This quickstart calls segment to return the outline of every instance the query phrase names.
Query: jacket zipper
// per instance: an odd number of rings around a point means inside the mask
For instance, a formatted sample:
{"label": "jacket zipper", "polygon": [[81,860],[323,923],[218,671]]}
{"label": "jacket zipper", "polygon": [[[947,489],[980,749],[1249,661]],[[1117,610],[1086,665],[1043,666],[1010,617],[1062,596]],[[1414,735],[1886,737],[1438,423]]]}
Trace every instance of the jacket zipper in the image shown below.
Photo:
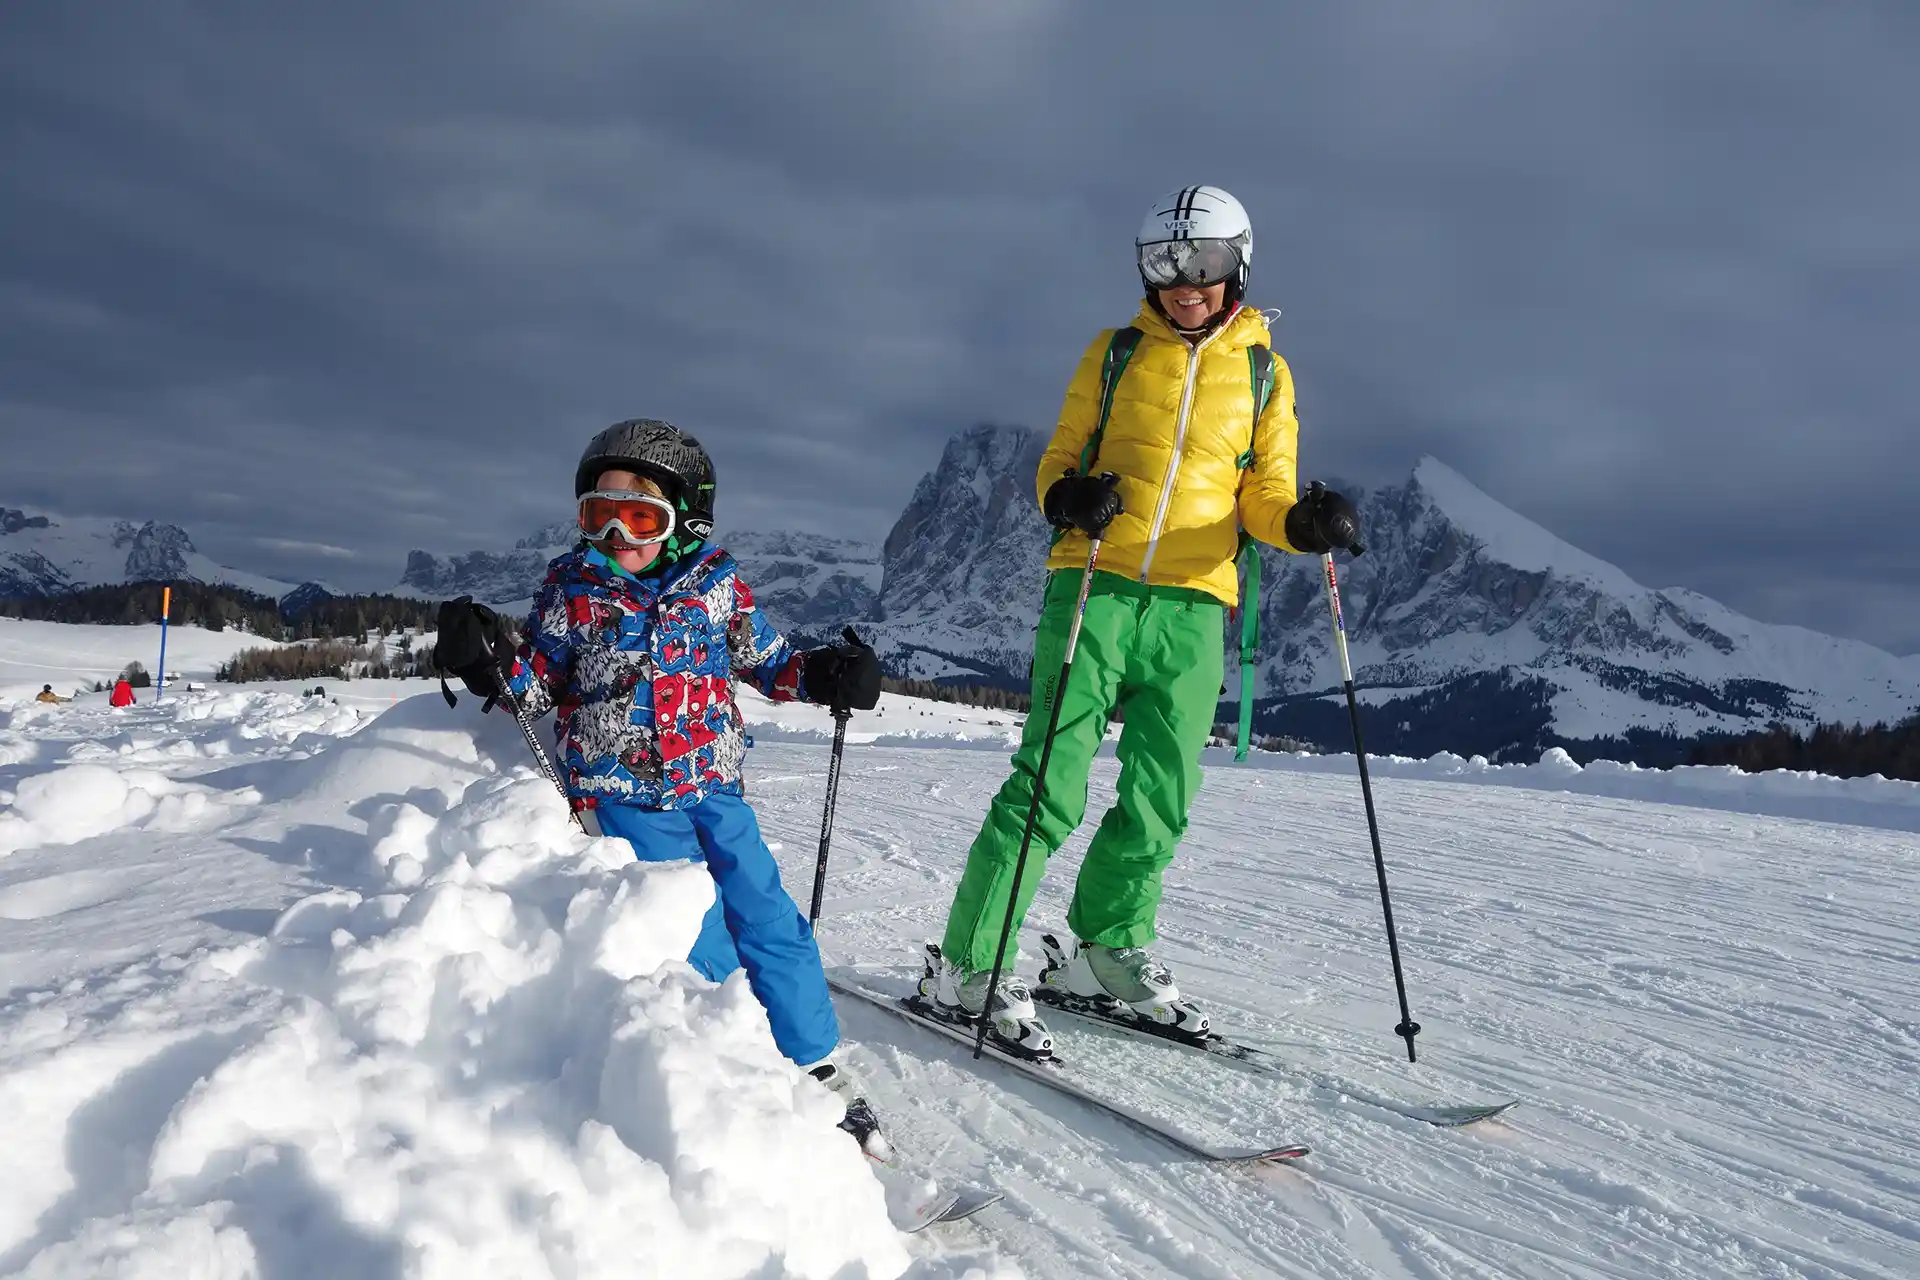
{"label": "jacket zipper", "polygon": [[1222,323],[1197,344],[1190,344],[1173,449],[1139,573],[1139,580],[1146,584],[1170,504],[1172,491],[1182,458],[1201,353],[1227,326]]}

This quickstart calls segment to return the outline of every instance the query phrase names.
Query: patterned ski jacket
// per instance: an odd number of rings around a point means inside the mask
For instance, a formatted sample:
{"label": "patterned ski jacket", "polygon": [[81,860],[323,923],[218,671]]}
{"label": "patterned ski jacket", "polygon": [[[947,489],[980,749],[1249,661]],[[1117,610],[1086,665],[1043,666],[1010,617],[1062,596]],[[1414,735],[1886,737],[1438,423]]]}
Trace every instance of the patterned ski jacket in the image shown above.
{"label": "patterned ski jacket", "polygon": [[742,675],[772,699],[802,698],[802,657],[760,613],[730,554],[712,546],[664,579],[629,577],[584,545],[552,562],[528,619],[510,680],[531,717],[556,708],[556,743],[576,809],[615,803],[658,809],[685,809],[711,794],[741,794],[745,735],[732,687]]}

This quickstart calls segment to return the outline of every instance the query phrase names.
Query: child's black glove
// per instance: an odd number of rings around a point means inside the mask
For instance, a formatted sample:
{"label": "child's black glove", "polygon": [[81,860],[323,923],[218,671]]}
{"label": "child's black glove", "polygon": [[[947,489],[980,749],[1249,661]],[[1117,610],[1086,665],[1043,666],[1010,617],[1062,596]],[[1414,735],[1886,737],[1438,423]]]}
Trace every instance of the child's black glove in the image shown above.
{"label": "child's black glove", "polygon": [[1124,510],[1117,488],[1119,476],[1111,471],[1088,477],[1069,471],[1050,486],[1043,500],[1043,514],[1050,524],[1063,531],[1077,527],[1091,538],[1100,538],[1109,523]]}
{"label": "child's black glove", "polygon": [[494,610],[463,596],[443,602],[439,607],[434,663],[437,670],[458,676],[473,695],[489,699],[497,698],[500,693],[498,669],[501,661],[511,656],[513,645],[508,624]]}
{"label": "child's black glove", "polygon": [[810,701],[830,707],[837,712],[850,709],[869,710],[876,706],[881,692],[881,667],[875,651],[861,640],[849,626],[844,632],[847,643],[808,650],[803,657],[803,681]]}
{"label": "child's black glove", "polygon": [[1352,549],[1358,554],[1359,537],[1357,511],[1347,498],[1315,481],[1288,512],[1284,521],[1284,533],[1287,540],[1296,550],[1311,554],[1321,554],[1337,549]]}

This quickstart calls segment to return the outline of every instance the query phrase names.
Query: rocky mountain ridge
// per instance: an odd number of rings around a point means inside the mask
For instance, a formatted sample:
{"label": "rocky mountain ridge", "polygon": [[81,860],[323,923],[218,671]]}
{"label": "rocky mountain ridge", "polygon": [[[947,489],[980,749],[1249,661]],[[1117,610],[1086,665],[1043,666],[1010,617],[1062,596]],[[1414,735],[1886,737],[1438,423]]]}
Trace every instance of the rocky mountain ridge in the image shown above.
{"label": "rocky mountain ridge", "polygon": [[[1501,505],[1437,459],[1424,458],[1404,482],[1372,490],[1340,485],[1358,503],[1369,552],[1337,564],[1370,747],[1424,756],[1440,749],[1529,761],[1548,746],[1661,764],[1698,734],[1745,732],[1775,723],[1896,721],[1920,708],[1920,660],[1800,628],[1758,623],[1686,588],[1650,589]],[[796,532],[720,531],[769,617],[800,640],[833,638],[850,621],[871,637],[895,675],[1024,689],[1051,536],[1032,493],[1044,436],[1026,428],[983,425],[953,435],[880,546]],[[1262,547],[1261,654],[1250,685],[1259,729],[1339,747],[1348,741],[1319,560]],[[105,521],[77,533],[51,518],[0,508],[0,591],[53,592],[96,581],[189,576],[244,585],[261,580],[210,564],[176,526]],[[505,551],[411,552],[396,593],[436,599],[462,594],[509,607],[531,598],[550,560],[574,545],[574,526],[562,521],[531,532]],[[1223,719],[1240,693],[1237,660],[1230,653]]]}
{"label": "rocky mountain ridge", "polygon": [[89,586],[142,581],[224,583],[276,597],[292,589],[292,584],[220,565],[198,551],[185,531],[176,525],[153,521],[141,523],[97,517],[70,518],[0,506],[0,596],[31,597],[61,594]]}
{"label": "rocky mountain ridge", "polygon": [[[1548,745],[1659,760],[1664,743],[1785,723],[1896,720],[1920,706],[1920,660],[1896,657],[1862,643],[1750,620],[1693,591],[1650,589],[1499,504],[1439,460],[1426,457],[1403,483],[1372,490],[1341,484],[1359,506],[1370,551],[1338,565],[1353,660],[1377,748],[1425,755],[1443,749],[1530,760]],[[816,638],[858,621],[897,675],[1024,688],[1051,536],[1032,493],[1044,436],[1019,427],[977,426],[952,436],[878,550],[802,534],[723,534],[773,617],[795,633]],[[1262,547],[1261,654],[1251,687],[1259,729],[1337,746],[1348,736],[1319,561]],[[562,524],[495,558],[479,552],[443,561],[415,553],[439,575],[408,573],[415,586],[494,583],[502,598],[525,598],[557,545],[530,545],[572,531]],[[1237,657],[1230,661],[1223,718],[1240,692]]]}

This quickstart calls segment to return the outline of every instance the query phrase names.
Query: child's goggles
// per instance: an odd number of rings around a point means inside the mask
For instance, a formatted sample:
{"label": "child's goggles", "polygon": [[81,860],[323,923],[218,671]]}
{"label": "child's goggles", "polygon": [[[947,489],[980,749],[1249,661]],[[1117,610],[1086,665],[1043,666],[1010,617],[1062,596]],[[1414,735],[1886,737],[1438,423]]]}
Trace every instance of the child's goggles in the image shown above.
{"label": "child's goggles", "polygon": [[579,499],[579,527],[589,540],[602,541],[617,533],[619,541],[636,546],[652,545],[666,541],[673,532],[676,522],[674,507],[666,500],[652,495],[625,490],[588,492]]}
{"label": "child's goggles", "polygon": [[1242,255],[1236,239],[1206,239],[1158,242],[1138,246],[1138,267],[1143,279],[1155,289],[1168,289],[1180,284],[1196,287],[1208,287],[1233,277],[1241,269]]}

